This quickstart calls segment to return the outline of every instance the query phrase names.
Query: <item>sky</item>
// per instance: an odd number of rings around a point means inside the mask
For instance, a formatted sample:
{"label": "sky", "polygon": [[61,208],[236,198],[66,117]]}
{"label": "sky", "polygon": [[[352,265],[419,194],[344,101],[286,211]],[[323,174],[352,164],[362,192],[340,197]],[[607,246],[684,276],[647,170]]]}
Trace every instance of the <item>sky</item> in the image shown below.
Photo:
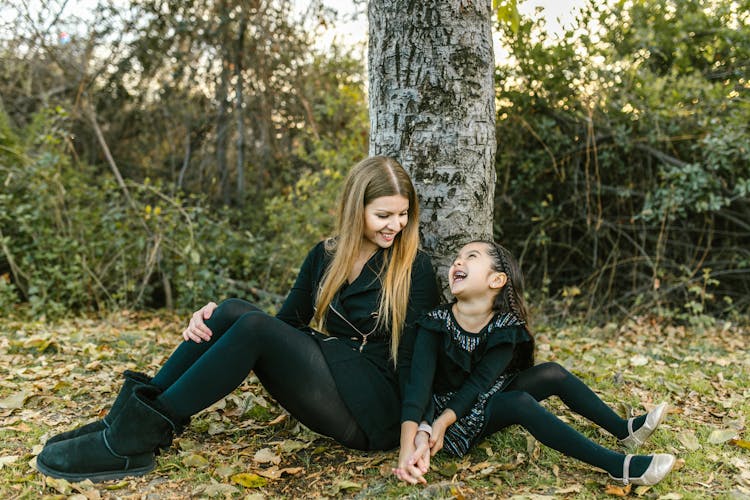
{"label": "sky", "polygon": [[[329,44],[332,37],[336,37],[340,41],[355,44],[363,44],[367,38],[367,16],[365,3],[361,2],[357,5],[351,0],[323,0],[324,5],[336,10],[341,16],[340,21],[333,28],[327,39],[321,40],[321,44]],[[582,6],[585,0],[520,0],[518,8],[523,15],[533,15],[538,7],[542,9],[541,14],[545,18],[548,30],[552,34],[561,33],[565,27],[573,23],[576,10]],[[64,3],[66,13],[74,13],[85,19],[87,14],[97,2],[96,0],[70,0]],[[296,12],[303,12],[309,4],[309,0],[293,0]],[[33,7],[40,0],[29,0],[29,4]],[[360,15],[354,17],[358,10]]]}
{"label": "sky", "polygon": [[[334,37],[340,41],[356,45],[365,43],[367,36],[367,29],[366,8],[361,5],[355,8],[353,0],[322,0],[325,5],[338,11],[342,18],[329,35],[320,41],[322,47],[328,46]],[[585,0],[519,0],[519,10],[522,15],[536,15],[536,8],[541,8],[541,14],[545,19],[548,32],[553,35],[562,33],[565,28],[573,24],[577,10],[584,5]],[[297,9],[302,9],[309,3],[304,0],[294,0]],[[499,46],[495,44],[496,59],[501,56]],[[352,20],[352,16],[356,14],[358,8],[361,14]]]}
{"label": "sky", "polygon": [[[324,5],[337,11],[341,17],[326,36],[322,37],[319,43],[321,48],[329,47],[333,38],[342,43],[352,45],[364,55],[366,50],[367,28],[366,3],[361,1],[356,4],[351,0],[323,0]],[[519,11],[524,15],[536,15],[537,8],[541,8],[541,15],[544,16],[549,33],[553,36],[560,33],[574,22],[576,11],[583,5],[586,0],[519,0]],[[59,0],[50,4],[54,5],[65,5],[65,14],[72,14],[85,19],[91,11],[97,0]],[[309,0],[292,0],[296,12],[302,13],[309,4]],[[39,0],[28,0],[27,4],[32,12],[38,9]],[[496,59],[504,57],[498,44],[495,43]],[[126,4],[128,0],[119,0]]]}

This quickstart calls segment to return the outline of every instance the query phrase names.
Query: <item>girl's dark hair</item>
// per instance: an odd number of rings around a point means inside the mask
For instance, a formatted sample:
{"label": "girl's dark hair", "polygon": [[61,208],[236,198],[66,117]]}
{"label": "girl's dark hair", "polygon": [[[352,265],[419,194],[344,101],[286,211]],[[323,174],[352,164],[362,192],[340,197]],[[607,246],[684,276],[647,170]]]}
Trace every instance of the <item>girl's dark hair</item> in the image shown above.
{"label": "girl's dark hair", "polygon": [[531,338],[531,342],[525,342],[516,346],[508,369],[515,370],[522,370],[534,366],[534,359],[535,341],[530,329],[528,313],[524,298],[524,278],[517,260],[505,247],[493,241],[477,240],[473,242],[484,243],[488,249],[488,255],[492,258],[494,271],[506,273],[508,279],[507,283],[496,296],[493,305],[493,311],[501,313],[511,313],[524,323],[524,327]]}
{"label": "girl's dark hair", "polygon": [[493,307],[494,311],[502,313],[512,313],[520,320],[528,326],[529,320],[528,313],[524,298],[524,278],[517,260],[513,256],[505,247],[493,241],[477,240],[471,243],[484,243],[488,248],[488,253],[493,261],[493,270],[504,273],[508,276],[508,281],[501,291],[496,295]]}

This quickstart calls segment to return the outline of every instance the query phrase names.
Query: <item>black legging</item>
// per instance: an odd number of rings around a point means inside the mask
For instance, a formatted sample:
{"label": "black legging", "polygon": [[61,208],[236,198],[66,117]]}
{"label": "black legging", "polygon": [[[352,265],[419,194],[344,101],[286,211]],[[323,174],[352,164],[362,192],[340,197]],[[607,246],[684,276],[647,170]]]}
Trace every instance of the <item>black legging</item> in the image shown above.
{"label": "black legging", "polygon": [[333,377],[318,344],[313,338],[242,300],[232,299],[223,302],[206,322],[213,334],[210,341],[199,343],[185,341],[180,344],[151,382],[164,391],[158,400],[178,417],[188,417],[218,401],[238,387],[253,369],[269,393],[295,418],[314,431],[332,438],[350,448],[367,449],[367,439],[339,394]]}
{"label": "black legging", "polygon": [[[488,402],[485,412],[486,418],[481,437],[485,437],[513,424],[521,425],[542,443],[567,455],[603,469],[616,477],[621,477],[625,455],[612,451],[593,442],[541,406],[538,402],[556,394],[570,409],[597,424],[620,439],[628,435],[627,420],[621,418],[579,379],[557,363],[550,362],[534,366],[518,374],[505,391],[494,394]],[[642,475],[650,462],[649,457],[637,456],[630,462],[630,477]],[[644,415],[634,421],[634,428],[638,428],[646,420]]]}

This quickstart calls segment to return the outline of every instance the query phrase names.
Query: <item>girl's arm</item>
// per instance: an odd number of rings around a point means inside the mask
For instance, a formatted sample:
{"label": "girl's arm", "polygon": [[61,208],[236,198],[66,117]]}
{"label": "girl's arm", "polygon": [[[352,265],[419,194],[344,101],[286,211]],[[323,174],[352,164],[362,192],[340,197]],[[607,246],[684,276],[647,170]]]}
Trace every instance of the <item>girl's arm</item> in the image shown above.
{"label": "girl's arm", "polygon": [[479,395],[490,388],[501,374],[505,371],[512,360],[514,348],[514,343],[505,343],[495,346],[487,351],[452,399],[447,403],[447,407],[454,413],[454,421],[466,414]]}
{"label": "girl's arm", "polygon": [[432,434],[429,441],[430,445],[430,453],[434,456],[443,446],[443,442],[446,430],[459,418],[465,414],[476,400],[480,393],[487,391],[505,370],[512,359],[514,345],[509,343],[499,345],[488,350],[461,387],[447,404],[447,407],[432,424]]}

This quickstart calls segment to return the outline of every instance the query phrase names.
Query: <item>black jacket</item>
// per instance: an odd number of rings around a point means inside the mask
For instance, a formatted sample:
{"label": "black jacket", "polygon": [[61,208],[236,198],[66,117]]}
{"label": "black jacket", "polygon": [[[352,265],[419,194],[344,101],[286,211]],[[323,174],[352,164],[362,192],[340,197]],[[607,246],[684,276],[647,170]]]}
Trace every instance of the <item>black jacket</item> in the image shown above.
{"label": "black jacket", "polygon": [[[325,271],[330,263],[332,256],[326,252],[322,241],[312,249],[305,260],[294,285],[277,316],[287,323],[311,333],[319,342],[343,399],[368,438],[370,449],[390,449],[398,445],[400,429],[401,397],[411,360],[415,335],[416,319],[439,303],[439,292],[430,259],[425,253],[419,251],[412,269],[412,283],[406,321],[399,346],[398,367],[394,368],[390,355],[390,332],[381,327],[374,331],[381,289],[379,274],[385,254],[384,250],[378,250],[366,264],[355,281],[342,287],[336,295],[326,316],[327,336],[313,331],[308,325],[314,313],[315,296]],[[372,332],[363,346],[361,333]]]}

